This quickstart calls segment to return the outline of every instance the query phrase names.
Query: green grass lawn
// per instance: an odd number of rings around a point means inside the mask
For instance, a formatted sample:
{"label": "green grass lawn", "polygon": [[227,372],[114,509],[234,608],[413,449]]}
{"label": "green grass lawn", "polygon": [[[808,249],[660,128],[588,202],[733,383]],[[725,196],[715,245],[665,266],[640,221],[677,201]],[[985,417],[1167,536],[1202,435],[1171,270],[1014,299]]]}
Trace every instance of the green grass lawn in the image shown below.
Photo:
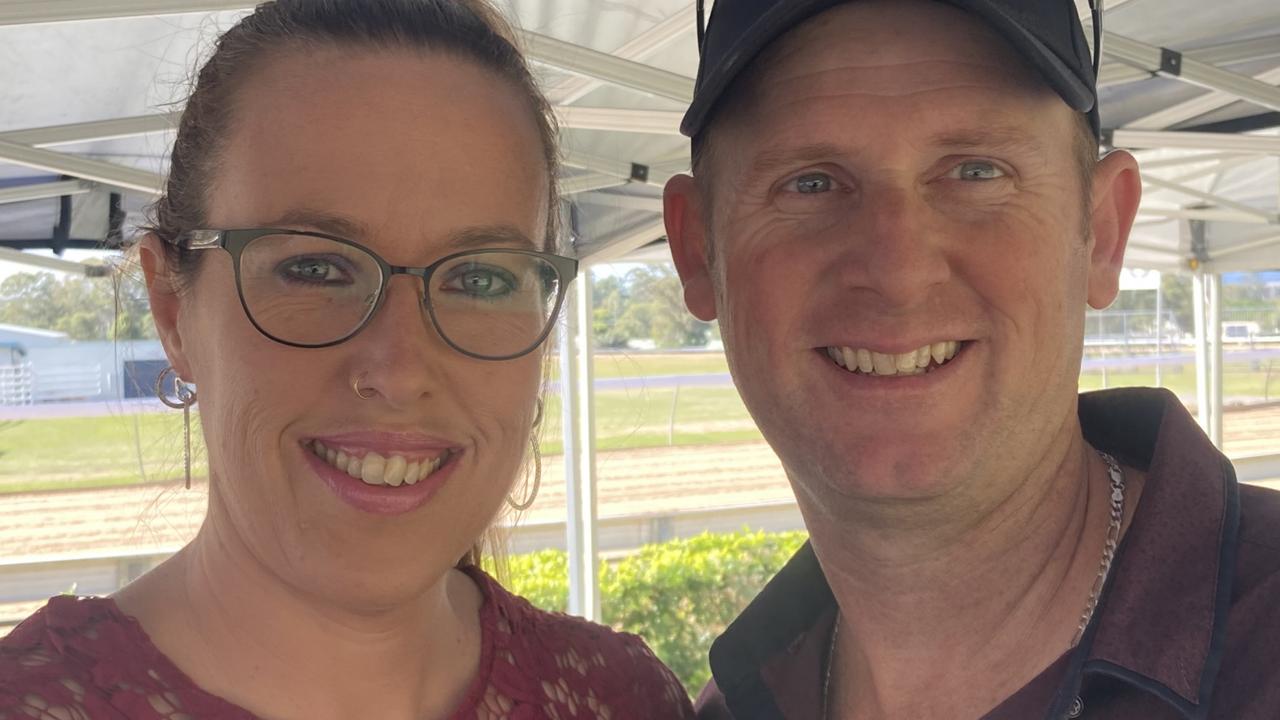
{"label": "green grass lawn", "polygon": [[[1270,399],[1280,399],[1280,362],[1273,363],[1269,370],[1266,361],[1258,364],[1246,363],[1224,363],[1223,392],[1224,398],[1240,397]],[[1132,386],[1156,386],[1155,368],[1123,369],[1104,373],[1095,370],[1083,373],[1080,378],[1080,390],[1086,390]],[[1194,366],[1167,367],[1162,371],[1161,385],[1184,397],[1196,397],[1196,383]]]}
{"label": "green grass lawn", "polygon": [[[0,421],[0,493],[122,485],[179,478],[182,472],[181,413],[130,414],[111,417]],[[733,387],[692,387],[679,389],[648,389],[641,391],[602,391],[595,394],[597,447],[602,450],[740,442],[761,437]],[[718,354],[598,355],[596,363],[597,378],[727,372],[724,357]],[[1280,397],[1280,366],[1278,362],[1268,376],[1266,365],[1230,364],[1225,368],[1224,396]],[[560,397],[549,396],[542,450],[546,454],[561,453]],[[1195,395],[1194,371],[1189,367],[1164,370],[1164,385],[1184,396]],[[1149,369],[1106,373],[1105,386],[1154,385],[1154,373]],[[1099,389],[1105,385],[1102,373],[1092,372],[1081,376],[1081,390]],[[204,474],[204,450],[198,430],[193,435],[196,474]]]}
{"label": "green grass lawn", "polygon": [[[613,352],[605,354],[596,354],[594,370],[596,378],[632,377],[670,375],[728,373],[727,362],[721,353],[673,353],[661,354]],[[553,371],[553,377],[558,377],[558,364]]]}

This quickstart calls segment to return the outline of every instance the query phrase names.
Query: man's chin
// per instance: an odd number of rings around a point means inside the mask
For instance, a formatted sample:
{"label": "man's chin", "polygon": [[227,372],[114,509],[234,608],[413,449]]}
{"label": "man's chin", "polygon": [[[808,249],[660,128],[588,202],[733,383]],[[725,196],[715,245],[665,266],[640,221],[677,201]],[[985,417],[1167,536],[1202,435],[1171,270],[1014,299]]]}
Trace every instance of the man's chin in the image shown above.
{"label": "man's chin", "polygon": [[858,443],[842,442],[838,447],[810,448],[793,453],[779,452],[785,466],[797,491],[815,498],[826,496],[833,502],[865,501],[869,503],[900,501],[919,501],[944,497],[958,490],[968,474],[964,469],[970,465],[958,442],[951,452],[938,443],[917,438],[880,438]]}

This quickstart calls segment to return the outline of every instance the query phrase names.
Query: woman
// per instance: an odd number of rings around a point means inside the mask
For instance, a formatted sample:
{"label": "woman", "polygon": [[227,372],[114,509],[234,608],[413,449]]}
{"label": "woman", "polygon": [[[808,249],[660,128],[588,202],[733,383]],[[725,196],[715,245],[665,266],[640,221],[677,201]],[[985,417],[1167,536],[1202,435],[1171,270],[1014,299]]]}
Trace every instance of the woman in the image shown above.
{"label": "woman", "polygon": [[556,146],[550,111],[500,21],[480,0],[281,0],[263,5],[225,34],[201,72],[178,131],[167,189],[140,252],[157,328],[177,379],[177,405],[198,399],[210,463],[210,508],[198,536],[174,557],[109,599],[56,598],[0,643],[0,718],[676,718],[693,716],[687,695],[638,638],[530,607],[475,566],[473,549],[509,497],[537,419],[544,341],[575,263],[554,255]]}

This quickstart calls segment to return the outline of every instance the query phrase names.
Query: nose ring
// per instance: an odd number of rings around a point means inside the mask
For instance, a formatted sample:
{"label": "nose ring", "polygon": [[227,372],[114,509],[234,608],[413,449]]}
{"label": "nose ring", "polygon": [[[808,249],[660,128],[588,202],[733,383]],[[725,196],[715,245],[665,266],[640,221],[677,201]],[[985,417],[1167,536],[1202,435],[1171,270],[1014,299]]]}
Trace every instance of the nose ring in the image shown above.
{"label": "nose ring", "polygon": [[361,387],[361,383],[368,373],[362,373],[355,377],[352,383],[353,390],[358,397],[362,399],[370,399],[374,396],[376,391],[370,390],[363,390]]}

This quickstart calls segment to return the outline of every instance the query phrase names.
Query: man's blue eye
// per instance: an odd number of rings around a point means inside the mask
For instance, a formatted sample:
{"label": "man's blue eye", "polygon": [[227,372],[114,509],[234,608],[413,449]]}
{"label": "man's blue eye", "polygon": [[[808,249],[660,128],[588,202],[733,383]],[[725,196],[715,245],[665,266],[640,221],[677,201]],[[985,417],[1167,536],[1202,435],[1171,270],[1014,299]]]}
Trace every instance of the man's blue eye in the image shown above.
{"label": "man's blue eye", "polygon": [[962,180],[991,180],[1006,176],[1004,172],[993,163],[981,161],[969,161],[957,165],[948,176]]}
{"label": "man's blue eye", "polygon": [[833,181],[831,177],[827,175],[819,173],[812,173],[801,176],[794,181],[796,192],[804,194],[812,194],[828,192],[833,188]]}

